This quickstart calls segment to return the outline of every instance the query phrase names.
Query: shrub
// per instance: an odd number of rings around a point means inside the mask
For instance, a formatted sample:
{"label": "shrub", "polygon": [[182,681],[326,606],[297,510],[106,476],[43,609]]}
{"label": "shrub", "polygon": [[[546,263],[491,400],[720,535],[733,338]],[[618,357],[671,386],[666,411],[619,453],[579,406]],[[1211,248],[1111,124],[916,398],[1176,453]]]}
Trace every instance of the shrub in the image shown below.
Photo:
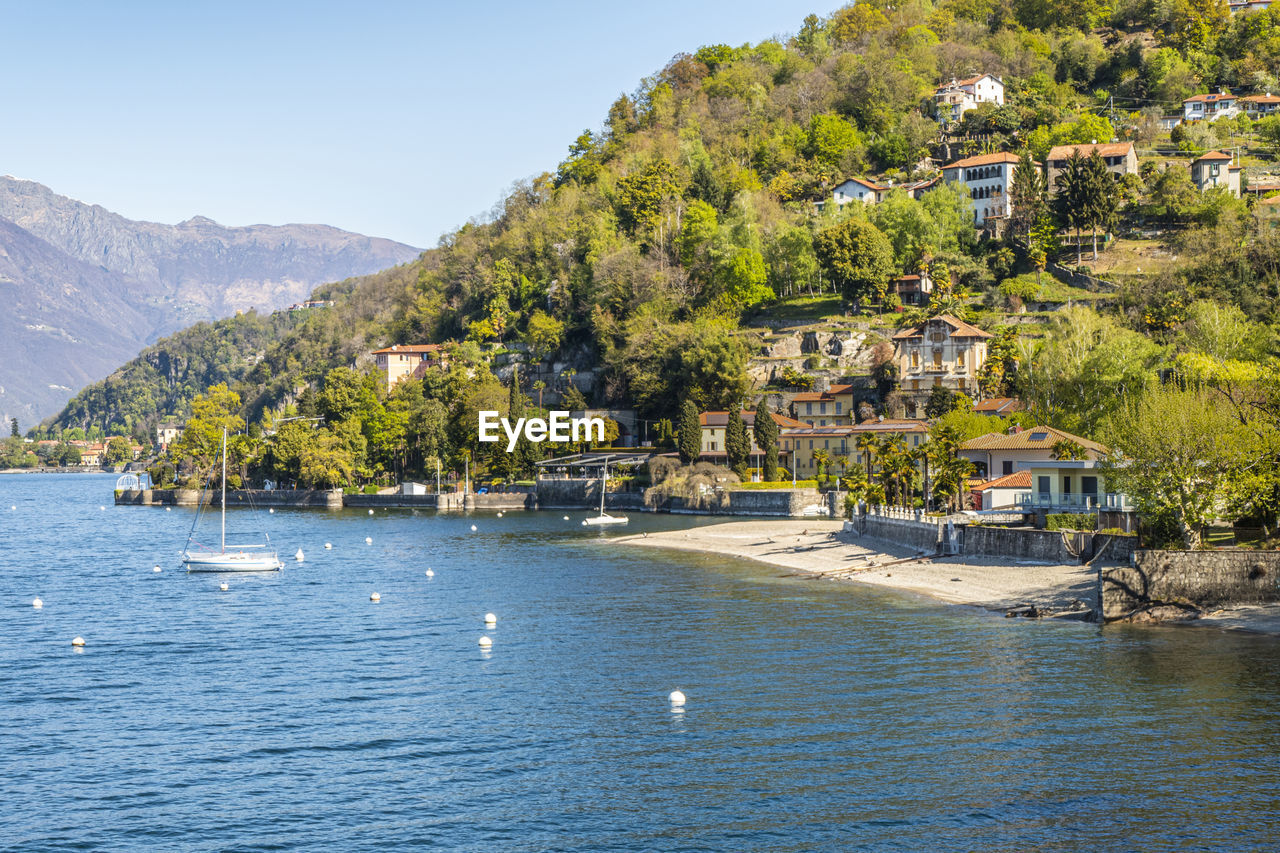
{"label": "shrub", "polygon": [[1047,515],[1045,530],[1054,530],[1083,531],[1094,530],[1096,523],[1096,516],[1088,514],[1056,513]]}
{"label": "shrub", "polygon": [[375,494],[379,491],[379,487],[375,484],[368,484],[363,487],[363,493],[370,495]]}
{"label": "shrub", "polygon": [[[790,489],[794,487],[789,479],[785,481],[763,482],[743,482],[733,487],[738,490],[761,490]],[[795,483],[795,488],[817,488],[819,483],[815,480],[800,480]]]}

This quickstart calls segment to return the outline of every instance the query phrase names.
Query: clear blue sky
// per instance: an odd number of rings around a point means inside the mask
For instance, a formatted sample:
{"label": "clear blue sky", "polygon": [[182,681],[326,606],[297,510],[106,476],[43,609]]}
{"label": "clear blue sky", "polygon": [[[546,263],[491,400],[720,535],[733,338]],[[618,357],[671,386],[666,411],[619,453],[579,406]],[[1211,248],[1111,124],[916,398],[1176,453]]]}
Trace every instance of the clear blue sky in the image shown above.
{"label": "clear blue sky", "polygon": [[840,0],[716,0],[700,3],[653,0],[641,5],[588,2],[222,2],[10,2],[0,3],[5,35],[0,97],[5,115],[0,141],[0,172],[41,182],[55,191],[138,219],[174,223],[200,213],[228,225],[314,221],[429,248],[444,233],[492,207],[514,181],[554,168],[582,128],[599,129],[613,99],[662,67],[674,54],[712,43],[740,44],[796,32],[807,13],[828,14]]}

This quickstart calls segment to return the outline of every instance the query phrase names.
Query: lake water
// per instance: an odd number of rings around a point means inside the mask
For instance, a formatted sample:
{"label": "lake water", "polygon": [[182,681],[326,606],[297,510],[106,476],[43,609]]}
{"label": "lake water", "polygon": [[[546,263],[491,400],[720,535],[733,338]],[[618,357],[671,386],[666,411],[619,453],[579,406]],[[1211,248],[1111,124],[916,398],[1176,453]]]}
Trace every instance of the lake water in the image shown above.
{"label": "lake water", "polygon": [[[881,590],[791,578],[760,564],[626,548],[555,513],[449,516],[410,511],[281,511],[260,517],[285,557],[302,546],[307,561],[268,575],[187,575],[177,561],[192,512],[110,505],[113,476],[0,476],[0,851],[542,850],[1274,850],[1280,848],[1280,640],[1195,629],[1129,629],[1010,620]],[[706,524],[711,520],[632,515],[631,531]],[[684,713],[672,713],[666,695],[678,687],[689,696]]]}

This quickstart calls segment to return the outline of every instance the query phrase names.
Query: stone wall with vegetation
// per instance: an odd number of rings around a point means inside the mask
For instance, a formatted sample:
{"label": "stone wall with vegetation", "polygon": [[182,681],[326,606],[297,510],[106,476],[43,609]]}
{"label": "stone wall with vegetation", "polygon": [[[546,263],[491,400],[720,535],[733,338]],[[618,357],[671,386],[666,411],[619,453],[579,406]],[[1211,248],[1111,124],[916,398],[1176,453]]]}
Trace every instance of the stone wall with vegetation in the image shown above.
{"label": "stone wall with vegetation", "polygon": [[1213,551],[1144,550],[1136,552],[1132,566],[1120,566],[1103,569],[1099,576],[1099,594],[1104,620],[1115,620],[1168,608],[1194,615],[1202,611],[1233,605],[1270,603],[1280,601],[1280,553],[1233,549]]}

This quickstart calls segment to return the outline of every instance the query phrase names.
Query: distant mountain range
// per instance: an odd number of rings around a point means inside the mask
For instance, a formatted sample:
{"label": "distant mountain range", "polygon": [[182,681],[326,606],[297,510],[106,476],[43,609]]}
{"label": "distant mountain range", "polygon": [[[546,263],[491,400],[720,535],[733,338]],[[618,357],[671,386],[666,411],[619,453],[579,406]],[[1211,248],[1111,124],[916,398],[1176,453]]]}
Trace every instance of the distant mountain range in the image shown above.
{"label": "distant mountain range", "polygon": [[0,176],[0,316],[0,415],[5,423],[17,416],[24,430],[57,410],[82,386],[106,375],[159,337],[200,321],[216,319],[243,310],[271,311],[304,300],[316,285],[371,273],[415,259],[421,250],[389,240],[369,237],[322,225],[224,227],[202,216],[174,225],[129,220],[102,207],[61,196],[37,182]]}

